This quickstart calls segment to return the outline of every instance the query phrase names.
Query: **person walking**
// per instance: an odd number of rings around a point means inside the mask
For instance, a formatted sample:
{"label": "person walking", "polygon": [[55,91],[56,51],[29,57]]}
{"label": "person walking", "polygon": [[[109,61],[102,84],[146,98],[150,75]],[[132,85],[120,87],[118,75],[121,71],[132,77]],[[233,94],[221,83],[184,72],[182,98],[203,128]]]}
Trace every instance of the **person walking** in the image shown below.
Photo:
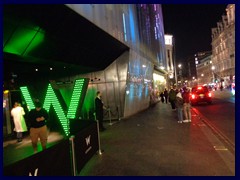
{"label": "person walking", "polygon": [[181,91],[178,91],[176,95],[176,104],[178,116],[178,123],[182,123],[183,121],[183,100],[182,96]]}
{"label": "person walking", "polygon": [[164,93],[162,92],[161,91],[160,96],[161,102],[164,103]]}
{"label": "person walking", "polygon": [[176,92],[173,88],[172,86],[169,92],[169,101],[171,104],[172,110],[176,110],[175,104],[176,102]]}
{"label": "person walking", "polygon": [[185,118],[184,122],[191,122],[191,110],[190,97],[190,93],[188,88],[184,87],[183,90],[184,90],[183,95],[183,99],[184,103],[183,106],[183,110]]}
{"label": "person walking", "polygon": [[38,151],[37,146],[38,140],[40,137],[41,147],[42,145],[42,150],[45,150],[47,145],[47,141],[48,135],[47,126],[46,124],[49,117],[48,112],[43,108],[42,107],[42,103],[40,102],[36,102],[35,105],[35,109],[33,109],[29,112],[28,117],[28,119],[30,123],[30,137],[32,142],[32,146],[35,154]]}
{"label": "person walking", "polygon": [[96,119],[98,120],[99,124],[99,130],[101,131],[105,131],[106,129],[103,125],[103,113],[104,109],[107,109],[104,105],[101,99],[101,92],[99,91],[97,91],[95,101],[95,105]]}
{"label": "person walking", "polygon": [[24,116],[25,115],[25,111],[24,110],[22,106],[21,108],[21,104],[17,102],[16,103],[15,101],[14,106],[11,111],[11,116],[13,117],[14,127],[14,131],[16,131],[17,140],[18,144],[20,142],[22,142],[23,132],[26,132],[27,130],[27,128]]}
{"label": "person walking", "polygon": [[165,101],[166,105],[168,102],[168,94],[169,96],[167,89],[165,87],[164,93]]}

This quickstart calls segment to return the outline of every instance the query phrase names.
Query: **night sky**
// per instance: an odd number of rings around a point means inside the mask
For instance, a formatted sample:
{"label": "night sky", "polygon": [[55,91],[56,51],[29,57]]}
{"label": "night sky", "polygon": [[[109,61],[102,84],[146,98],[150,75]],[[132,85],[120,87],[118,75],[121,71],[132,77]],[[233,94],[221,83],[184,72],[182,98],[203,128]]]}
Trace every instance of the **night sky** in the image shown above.
{"label": "night sky", "polygon": [[194,56],[195,53],[205,51],[211,51],[211,28],[217,27],[217,22],[222,20],[222,14],[226,14],[225,10],[228,4],[192,4],[194,5],[186,4],[162,4],[163,15],[164,27],[165,34],[171,34],[175,37],[176,57],[176,62],[183,62],[189,57]]}

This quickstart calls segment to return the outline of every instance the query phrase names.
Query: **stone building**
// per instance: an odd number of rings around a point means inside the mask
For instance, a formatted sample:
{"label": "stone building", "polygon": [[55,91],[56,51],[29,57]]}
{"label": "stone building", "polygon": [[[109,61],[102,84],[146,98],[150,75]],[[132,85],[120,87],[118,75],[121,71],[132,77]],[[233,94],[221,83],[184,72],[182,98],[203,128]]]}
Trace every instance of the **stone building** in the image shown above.
{"label": "stone building", "polygon": [[206,55],[201,58],[199,58],[198,63],[196,66],[197,75],[198,79],[198,84],[200,85],[209,84],[213,82],[213,78],[212,65],[212,57],[211,53],[205,53]]}
{"label": "stone building", "polygon": [[215,80],[220,83],[225,87],[231,85],[229,84],[234,83],[235,75],[235,4],[229,4],[226,8],[226,15],[223,15],[221,21],[217,22],[217,27],[212,28],[212,67],[214,75]]}

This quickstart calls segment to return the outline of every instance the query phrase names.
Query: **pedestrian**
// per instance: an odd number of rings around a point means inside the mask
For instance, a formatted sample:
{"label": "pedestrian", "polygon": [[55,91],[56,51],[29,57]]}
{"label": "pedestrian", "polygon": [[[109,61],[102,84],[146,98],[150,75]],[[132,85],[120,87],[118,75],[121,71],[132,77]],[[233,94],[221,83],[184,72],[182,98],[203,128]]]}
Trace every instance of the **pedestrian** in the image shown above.
{"label": "pedestrian", "polygon": [[223,86],[221,84],[220,88],[221,92],[223,90]]}
{"label": "pedestrian", "polygon": [[167,105],[168,101],[168,92],[166,88],[165,88],[164,92],[165,102]]}
{"label": "pedestrian", "polygon": [[164,93],[162,91],[160,94],[161,102],[164,103]]}
{"label": "pedestrian", "polygon": [[178,91],[176,95],[176,104],[178,116],[178,123],[182,123],[183,121],[183,100],[182,96],[181,91]]}
{"label": "pedestrian", "polygon": [[183,122],[191,122],[191,110],[190,97],[190,93],[188,88],[184,87],[183,89],[184,91],[182,97],[183,95],[183,102],[184,100],[183,108],[185,119]]}
{"label": "pedestrian", "polygon": [[97,91],[95,101],[95,105],[96,119],[98,120],[99,124],[99,130],[101,131],[105,131],[106,129],[103,125],[103,113],[104,109],[107,109],[104,105],[101,98],[101,92],[99,91]]}
{"label": "pedestrian", "polygon": [[38,102],[35,103],[35,109],[33,109],[29,112],[28,117],[28,119],[30,123],[30,137],[32,142],[32,146],[34,151],[34,153],[36,153],[38,149],[37,148],[38,139],[40,138],[41,146],[42,146],[42,150],[45,150],[47,145],[47,141],[48,135],[47,126],[46,124],[49,117],[48,112],[43,108],[42,107],[42,103],[38,101]]}
{"label": "pedestrian", "polygon": [[11,111],[11,116],[13,117],[14,127],[14,131],[16,131],[17,140],[18,144],[20,142],[22,142],[23,135],[24,134],[22,133],[27,131],[27,128],[24,116],[25,115],[25,111],[24,110],[22,106],[21,108],[21,104],[17,102],[16,103],[15,101],[14,106]]}
{"label": "pedestrian", "polygon": [[175,104],[176,102],[176,92],[173,88],[172,86],[169,92],[169,101],[171,104],[172,110],[176,110]]}

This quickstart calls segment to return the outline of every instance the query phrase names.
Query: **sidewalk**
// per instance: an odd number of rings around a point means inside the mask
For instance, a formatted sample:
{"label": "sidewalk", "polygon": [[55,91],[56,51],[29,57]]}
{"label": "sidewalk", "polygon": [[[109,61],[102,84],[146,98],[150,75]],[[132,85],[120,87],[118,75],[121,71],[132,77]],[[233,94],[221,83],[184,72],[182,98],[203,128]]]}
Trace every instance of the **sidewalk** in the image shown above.
{"label": "sidewalk", "polygon": [[[34,154],[29,135],[25,135],[27,136],[24,136],[23,140],[21,143],[17,143],[16,140],[16,138],[12,138],[3,142],[3,166],[5,166],[11,164],[28,157]],[[48,138],[48,142],[47,147],[51,147],[52,146],[63,139],[63,136],[56,132],[50,132]],[[41,149],[41,146],[39,141],[38,145],[38,149]]]}
{"label": "sidewalk", "polygon": [[101,149],[104,150],[103,155],[94,155],[78,175],[83,176],[231,176],[235,175],[235,156],[231,155],[226,149],[218,149],[215,147],[223,147],[221,143],[207,126],[199,118],[192,110],[192,122],[179,124],[177,121],[177,112],[172,110],[170,104],[163,104],[160,102],[155,106],[128,118],[124,119],[117,123],[111,126],[106,123],[107,130],[100,133],[101,141]]}
{"label": "sidewalk", "polygon": [[[105,122],[106,131],[100,133],[102,155],[97,154],[92,157],[79,174],[79,176],[235,176],[235,155],[231,154],[224,146],[217,137],[197,114],[192,110],[192,122],[179,124],[177,121],[177,111],[172,111],[170,104],[164,104],[160,102],[155,106],[128,118],[123,119],[112,125],[108,122]],[[23,143],[17,144],[15,139],[3,142],[3,164],[7,165],[29,156],[33,153],[29,137],[25,137]],[[49,136],[49,142],[48,146],[51,146],[62,139],[61,135],[51,132]]]}

